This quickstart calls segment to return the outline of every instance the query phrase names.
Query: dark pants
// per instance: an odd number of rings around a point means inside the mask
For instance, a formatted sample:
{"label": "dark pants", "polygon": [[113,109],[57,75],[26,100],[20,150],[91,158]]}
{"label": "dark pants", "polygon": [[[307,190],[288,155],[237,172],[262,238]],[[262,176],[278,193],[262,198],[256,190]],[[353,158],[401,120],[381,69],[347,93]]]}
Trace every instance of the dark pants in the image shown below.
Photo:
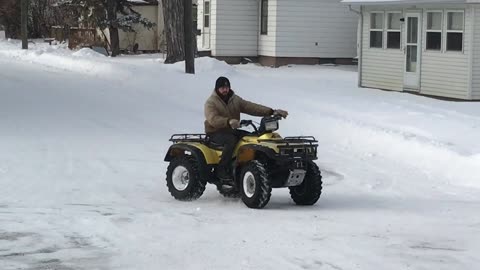
{"label": "dark pants", "polygon": [[247,135],[249,133],[239,130],[232,130],[231,132],[225,131],[221,132],[209,133],[210,140],[217,144],[223,145],[223,149],[221,159],[219,163],[219,170],[224,170],[224,172],[230,172],[230,166],[234,150],[238,142],[242,137]]}

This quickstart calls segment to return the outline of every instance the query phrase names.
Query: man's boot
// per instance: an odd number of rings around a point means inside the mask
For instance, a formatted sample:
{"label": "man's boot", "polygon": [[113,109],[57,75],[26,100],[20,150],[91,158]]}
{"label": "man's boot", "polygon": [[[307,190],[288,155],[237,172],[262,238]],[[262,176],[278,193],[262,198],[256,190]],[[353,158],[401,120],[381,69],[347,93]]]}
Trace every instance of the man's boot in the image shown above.
{"label": "man's boot", "polygon": [[230,173],[224,168],[220,166],[216,168],[216,176],[221,180],[222,184],[229,185],[233,186],[233,182],[234,183],[232,174]]}

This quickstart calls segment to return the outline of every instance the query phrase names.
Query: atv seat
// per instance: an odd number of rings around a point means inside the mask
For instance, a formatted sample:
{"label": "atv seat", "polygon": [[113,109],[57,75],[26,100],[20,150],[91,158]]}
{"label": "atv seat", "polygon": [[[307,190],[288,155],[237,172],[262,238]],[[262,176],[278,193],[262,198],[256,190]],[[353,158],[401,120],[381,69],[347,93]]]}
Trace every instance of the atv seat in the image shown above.
{"label": "atv seat", "polygon": [[210,148],[221,151],[223,150],[224,146],[220,144],[214,142],[210,140],[211,139],[207,137],[206,142],[205,140],[205,145],[206,145]]}

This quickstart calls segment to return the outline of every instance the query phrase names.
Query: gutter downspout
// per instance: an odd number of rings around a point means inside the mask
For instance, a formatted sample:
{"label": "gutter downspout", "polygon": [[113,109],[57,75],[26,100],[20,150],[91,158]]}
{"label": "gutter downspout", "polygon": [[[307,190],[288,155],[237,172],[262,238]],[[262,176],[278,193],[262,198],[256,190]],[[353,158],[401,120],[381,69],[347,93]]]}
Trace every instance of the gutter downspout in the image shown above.
{"label": "gutter downspout", "polygon": [[[348,5],[349,11],[350,11],[359,15],[359,26],[357,26],[357,40],[358,68],[358,87],[362,87],[361,83],[362,79],[362,68],[363,56],[362,58],[363,50],[363,8],[364,7],[360,6],[360,11],[358,11],[352,8],[351,5]],[[359,34],[358,32],[359,30],[360,32]]]}

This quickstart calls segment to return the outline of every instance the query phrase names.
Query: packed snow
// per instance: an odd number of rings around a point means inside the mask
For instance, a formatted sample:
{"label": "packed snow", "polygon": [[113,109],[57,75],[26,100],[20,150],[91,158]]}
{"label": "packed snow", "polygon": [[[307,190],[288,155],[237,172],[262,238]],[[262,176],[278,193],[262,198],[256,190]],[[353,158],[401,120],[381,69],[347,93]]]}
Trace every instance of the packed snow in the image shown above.
{"label": "packed snow", "polygon": [[[255,269],[479,269],[480,240],[480,103],[445,101],[415,95],[357,87],[357,72],[354,66],[290,66],[278,68],[261,67],[253,64],[232,66],[210,58],[196,59],[196,75],[183,74],[184,64],[164,65],[162,55],[145,55],[104,57],[90,50],[70,51],[64,45],[30,44],[30,50],[22,51],[17,40],[0,41],[0,269]],[[318,164],[324,177],[323,195],[315,206],[297,207],[290,198],[287,189],[274,189],[270,203],[262,210],[250,210],[239,200],[222,198],[211,185],[199,200],[191,202],[175,201],[165,187],[166,164],[163,159],[170,144],[168,140],[172,133],[203,132],[203,104],[212,91],[217,76],[228,76],[237,94],[248,100],[289,111],[289,117],[280,123],[282,135],[314,135],[319,141]]]}

